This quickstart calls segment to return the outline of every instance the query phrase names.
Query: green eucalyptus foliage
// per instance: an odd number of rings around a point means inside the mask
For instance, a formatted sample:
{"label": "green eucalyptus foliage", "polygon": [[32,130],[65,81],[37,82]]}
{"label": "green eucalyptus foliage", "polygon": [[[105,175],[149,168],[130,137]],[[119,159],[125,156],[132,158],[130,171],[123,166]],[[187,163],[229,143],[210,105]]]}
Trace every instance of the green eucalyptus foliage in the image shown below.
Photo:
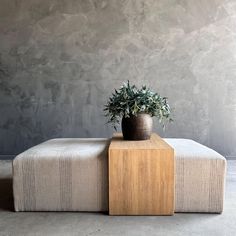
{"label": "green eucalyptus foliage", "polygon": [[162,97],[157,93],[152,92],[150,89],[143,85],[140,90],[134,85],[130,85],[129,81],[123,84],[120,89],[115,91],[109,99],[105,107],[104,112],[105,110],[105,115],[108,119],[108,123],[112,123],[116,130],[116,124],[120,123],[119,122],[120,118],[126,117],[135,116],[140,113],[147,113],[153,117],[157,117],[160,123],[165,127],[166,122],[172,121],[171,116],[170,118],[171,111],[167,101],[167,97]]}

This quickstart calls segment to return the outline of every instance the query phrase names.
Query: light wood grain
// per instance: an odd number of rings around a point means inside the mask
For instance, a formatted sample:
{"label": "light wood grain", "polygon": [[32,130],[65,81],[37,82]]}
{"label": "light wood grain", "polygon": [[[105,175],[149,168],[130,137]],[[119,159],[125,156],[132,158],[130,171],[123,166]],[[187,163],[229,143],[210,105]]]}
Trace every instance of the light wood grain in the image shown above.
{"label": "light wood grain", "polygon": [[153,134],[150,140],[140,141],[123,141],[121,134],[115,134],[111,142],[109,149],[109,215],[172,215],[174,212],[174,150],[162,139],[158,135]]}

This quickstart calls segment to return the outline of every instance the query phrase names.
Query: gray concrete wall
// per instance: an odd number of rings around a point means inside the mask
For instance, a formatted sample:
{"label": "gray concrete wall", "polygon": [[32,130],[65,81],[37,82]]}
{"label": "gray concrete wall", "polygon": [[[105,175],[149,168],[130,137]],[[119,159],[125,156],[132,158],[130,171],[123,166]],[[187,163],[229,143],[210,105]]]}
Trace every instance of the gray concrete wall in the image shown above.
{"label": "gray concrete wall", "polygon": [[29,147],[50,138],[59,137],[110,137],[113,131],[109,126],[104,125],[103,106],[112,90],[128,79],[137,85],[146,84],[164,96],[168,96],[170,104],[174,109],[174,123],[169,126],[164,134],[155,120],[155,129],[165,137],[191,138],[212,148],[229,157],[236,157],[236,11],[236,1],[231,0],[77,0],[1,0],[0,11],[0,156],[17,154]]}

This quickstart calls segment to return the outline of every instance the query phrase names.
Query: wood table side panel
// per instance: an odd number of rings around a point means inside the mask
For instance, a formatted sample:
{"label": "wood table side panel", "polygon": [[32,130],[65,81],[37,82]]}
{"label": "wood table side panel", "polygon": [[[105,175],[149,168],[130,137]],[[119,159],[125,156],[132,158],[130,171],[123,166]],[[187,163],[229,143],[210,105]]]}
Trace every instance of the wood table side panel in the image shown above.
{"label": "wood table side panel", "polygon": [[174,172],[173,151],[172,149],[166,150],[139,150],[129,149],[125,150],[111,149],[109,151],[109,213],[112,215],[171,215],[174,211]]}

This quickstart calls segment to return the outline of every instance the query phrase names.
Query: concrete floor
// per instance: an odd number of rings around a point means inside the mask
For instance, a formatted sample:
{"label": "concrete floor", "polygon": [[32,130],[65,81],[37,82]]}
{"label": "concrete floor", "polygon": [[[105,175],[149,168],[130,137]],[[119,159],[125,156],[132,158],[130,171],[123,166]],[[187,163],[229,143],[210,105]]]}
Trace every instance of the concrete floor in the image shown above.
{"label": "concrete floor", "polygon": [[104,235],[143,236],[141,235],[180,236],[236,236],[236,161],[228,161],[228,165],[225,206],[223,214],[176,214],[173,216],[155,216],[149,217],[137,216],[133,217],[127,216],[111,217],[105,214],[97,213],[73,213],[53,212],[49,213],[45,212],[31,212],[17,213],[13,212],[12,186],[11,171],[11,161],[0,161],[0,236],[36,236],[47,235],[64,236],[71,235],[75,236]]}

